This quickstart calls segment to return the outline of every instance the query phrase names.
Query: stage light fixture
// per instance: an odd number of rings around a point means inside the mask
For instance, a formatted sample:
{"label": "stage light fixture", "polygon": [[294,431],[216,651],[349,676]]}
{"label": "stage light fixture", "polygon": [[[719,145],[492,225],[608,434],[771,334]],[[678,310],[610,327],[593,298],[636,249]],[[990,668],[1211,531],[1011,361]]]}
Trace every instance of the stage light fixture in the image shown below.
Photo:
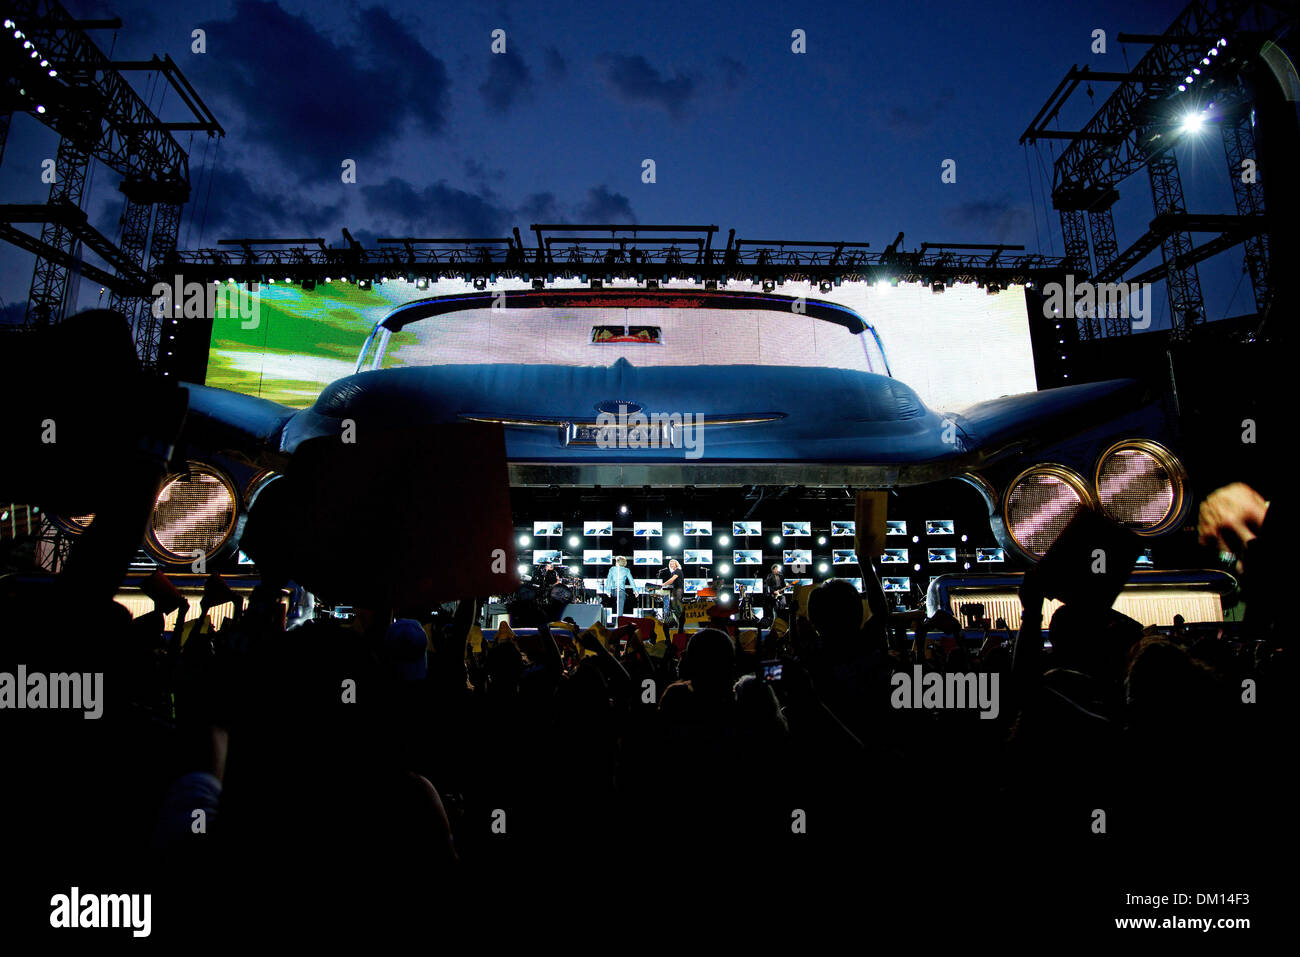
{"label": "stage light fixture", "polygon": [[825,545],[827,541],[826,536],[819,536],[817,540],[817,545]]}
{"label": "stage light fixture", "polygon": [[519,540],[519,545],[522,547],[527,547],[532,539],[527,535],[525,534],[520,536]]}
{"label": "stage light fixture", "polygon": [[626,514],[628,511],[628,507],[625,505],[621,505],[619,510],[621,514]]}
{"label": "stage light fixture", "polygon": [[668,536],[667,541],[669,548],[675,549],[681,545],[681,537],[675,533]]}
{"label": "stage light fixture", "polygon": [[1181,92],[1185,92],[1187,87],[1183,84],[1178,84],[1180,85],[1176,88]]}
{"label": "stage light fixture", "polygon": [[487,283],[486,279],[482,277],[475,277],[472,282],[473,288],[479,291],[485,290]]}
{"label": "stage light fixture", "polygon": [[1205,114],[1201,112],[1190,112],[1183,117],[1181,124],[1181,129],[1186,133],[1196,134],[1205,126]]}
{"label": "stage light fixture", "polygon": [[819,289],[822,294],[826,294],[831,292],[833,287],[831,282],[823,279],[819,284]]}
{"label": "stage light fixture", "polygon": [[580,574],[580,567],[576,566],[569,566],[569,570],[572,575],[576,576]]}
{"label": "stage light fixture", "polygon": [[306,292],[310,292],[316,288],[316,279],[304,279],[302,282],[302,287]]}
{"label": "stage light fixture", "polygon": [[769,279],[770,280],[763,280],[761,286],[762,290],[766,293],[770,293],[774,291],[776,286],[775,282]]}
{"label": "stage light fixture", "polygon": [[724,547],[730,544],[730,539],[728,535],[723,535],[719,538],[718,542],[720,546]]}
{"label": "stage light fixture", "polygon": [[528,566],[521,564],[517,566],[517,570],[518,574],[522,577],[527,576],[528,572]]}
{"label": "stage light fixture", "polygon": [[944,292],[946,287],[944,282],[936,280],[932,282],[931,287],[933,293],[939,294]]}
{"label": "stage light fixture", "polygon": [[415,280],[415,283],[417,290],[428,290],[430,281],[428,277],[420,277]]}
{"label": "stage light fixture", "polygon": [[774,535],[771,540],[772,545],[779,545],[781,542],[781,536]]}
{"label": "stage light fixture", "polygon": [[724,576],[729,574],[731,570],[729,565],[723,564],[718,567],[718,574]]}
{"label": "stage light fixture", "polygon": [[373,285],[371,280],[366,279],[358,280],[358,289],[362,291],[367,291],[371,290]]}

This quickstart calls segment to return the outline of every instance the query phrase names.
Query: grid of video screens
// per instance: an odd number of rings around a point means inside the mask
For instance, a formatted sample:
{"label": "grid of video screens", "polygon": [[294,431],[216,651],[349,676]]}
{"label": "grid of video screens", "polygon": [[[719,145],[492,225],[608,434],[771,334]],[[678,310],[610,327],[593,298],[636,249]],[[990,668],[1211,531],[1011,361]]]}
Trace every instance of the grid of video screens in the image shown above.
{"label": "grid of video screens", "polygon": [[[670,559],[678,559],[689,576],[684,582],[688,595],[705,588],[743,587],[750,593],[760,593],[768,564],[783,564],[788,585],[810,584],[830,578],[842,578],[861,588],[859,557],[855,551],[856,521],[845,518],[822,523],[809,520],[769,521],[737,518],[727,523],[696,519],[620,522],[608,519],[582,519],[581,532],[559,520],[535,520],[531,532],[537,540],[530,554],[534,567],[548,562],[567,574],[597,576],[583,579],[587,587],[601,590],[606,572],[621,556],[642,590],[659,588],[657,575]],[[966,545],[967,535],[959,535],[954,518],[927,518],[921,521],[890,519],[885,522],[886,546],[877,563],[883,588],[890,593],[924,593],[930,575],[949,574],[957,569],[1006,564],[1009,560],[1003,547]],[[1139,558],[1139,564],[1152,567],[1149,550]],[[527,529],[523,529],[518,544],[528,546]],[[550,547],[552,539],[571,548]],[[620,547],[604,547],[616,538]],[[520,565],[521,574],[529,574],[528,566]]]}

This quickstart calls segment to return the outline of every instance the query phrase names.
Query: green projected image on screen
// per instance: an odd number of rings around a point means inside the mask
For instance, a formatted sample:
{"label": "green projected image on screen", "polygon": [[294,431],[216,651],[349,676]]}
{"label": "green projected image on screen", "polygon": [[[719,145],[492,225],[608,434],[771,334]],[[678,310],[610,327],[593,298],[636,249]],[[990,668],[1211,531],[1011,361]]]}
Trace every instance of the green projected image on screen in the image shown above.
{"label": "green projected image on screen", "polygon": [[333,282],[308,292],[294,285],[264,284],[255,295],[252,319],[242,319],[237,309],[228,310],[231,315],[214,319],[205,385],[270,399],[293,408],[307,408],[331,381],[352,373],[363,343],[376,322],[386,316],[396,301],[380,289],[363,291],[351,283]]}

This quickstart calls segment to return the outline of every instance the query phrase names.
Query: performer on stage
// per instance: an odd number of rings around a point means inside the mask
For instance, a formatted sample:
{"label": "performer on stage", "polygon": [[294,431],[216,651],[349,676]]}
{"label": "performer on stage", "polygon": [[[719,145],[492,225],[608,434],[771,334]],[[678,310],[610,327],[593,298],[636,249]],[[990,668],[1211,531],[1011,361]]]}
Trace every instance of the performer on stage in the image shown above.
{"label": "performer on stage", "polygon": [[605,586],[606,592],[614,597],[615,605],[613,621],[616,625],[623,612],[628,591],[635,591],[635,584],[630,572],[626,566],[626,558],[620,555],[616,560],[616,564],[610,570],[605,580]]}
{"label": "performer on stage", "polygon": [[676,626],[680,631],[684,624],[684,610],[682,604],[684,596],[684,573],[677,559],[670,559],[666,568],[660,569],[659,578],[663,585],[671,593],[663,597],[663,619],[666,625],[670,618],[675,620]]}
{"label": "performer on stage", "polygon": [[787,606],[788,597],[784,590],[786,586],[781,563],[771,565],[770,573],[764,579],[764,589],[771,605],[772,619],[776,617],[778,606],[784,611]]}

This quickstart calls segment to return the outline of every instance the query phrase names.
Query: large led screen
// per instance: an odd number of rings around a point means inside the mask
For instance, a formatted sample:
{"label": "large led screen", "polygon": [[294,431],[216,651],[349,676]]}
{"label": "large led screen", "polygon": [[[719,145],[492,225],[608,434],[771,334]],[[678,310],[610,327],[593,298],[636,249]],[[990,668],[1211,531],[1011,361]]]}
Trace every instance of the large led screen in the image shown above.
{"label": "large led screen", "polygon": [[[866,323],[857,333],[841,322],[813,316],[797,300],[790,308],[623,306],[476,307],[431,316],[371,338],[373,328],[399,305],[443,296],[472,294],[472,286],[461,280],[443,280],[422,291],[406,280],[390,280],[365,291],[336,279],[307,292],[293,284],[264,285],[257,291],[252,319],[236,311],[214,320],[206,384],[306,408],[329,382],[355,371],[364,351],[364,369],[439,364],[518,363],[604,366],[623,359],[634,365],[773,365],[818,366],[889,374],[911,386],[933,410],[958,409],[978,401],[1036,389],[1024,291],[1016,286],[992,296],[974,286],[957,285],[939,295],[916,283],[894,287],[847,282],[824,294],[805,283],[786,283],[776,293],[837,307],[835,314]],[[656,329],[656,336],[594,335],[599,328]],[[750,282],[731,282],[725,290],[768,302]],[[521,281],[497,281],[487,293],[528,289]],[[583,289],[577,281],[559,281],[550,289]]]}

